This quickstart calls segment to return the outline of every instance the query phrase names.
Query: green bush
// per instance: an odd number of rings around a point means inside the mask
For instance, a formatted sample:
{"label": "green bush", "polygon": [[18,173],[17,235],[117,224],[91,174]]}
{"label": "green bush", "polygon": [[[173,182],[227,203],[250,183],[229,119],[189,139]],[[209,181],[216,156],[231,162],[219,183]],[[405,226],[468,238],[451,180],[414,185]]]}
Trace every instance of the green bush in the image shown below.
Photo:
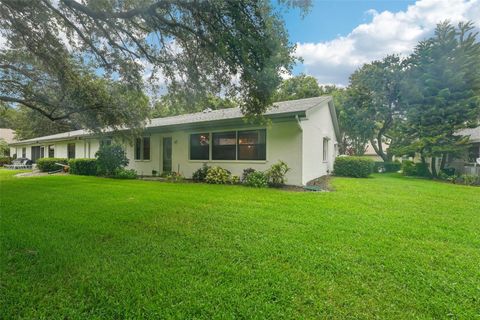
{"label": "green bush", "polygon": [[226,184],[230,182],[230,175],[231,175],[229,171],[220,167],[212,167],[208,169],[207,174],[205,178],[205,182],[212,184]]}
{"label": "green bush", "polygon": [[342,157],[336,157],[334,165],[334,174],[337,176],[345,176],[350,177],[365,178],[369,176],[373,171],[374,164],[373,160],[364,157],[348,156]]}
{"label": "green bush", "polygon": [[258,188],[264,188],[268,186],[268,178],[266,174],[260,171],[254,171],[247,175],[244,181],[244,183],[246,186]]}
{"label": "green bush", "polygon": [[170,172],[165,172],[164,179],[165,177],[167,181],[172,182],[180,182],[184,180],[185,179],[183,175],[181,173],[177,173],[177,172],[172,171]]}
{"label": "green bush", "polygon": [[97,166],[96,159],[84,158],[81,158],[77,159],[69,159],[68,163],[70,167],[70,173],[78,175],[83,175],[92,176],[97,174]]}
{"label": "green bush", "polygon": [[119,145],[109,145],[103,144],[100,148],[95,155],[97,158],[97,173],[100,175],[111,176],[115,175],[117,170],[123,168],[128,165],[129,161],[123,148]]}
{"label": "green bush", "polygon": [[56,165],[56,163],[58,163],[66,165],[68,164],[68,160],[65,158],[41,158],[36,160],[37,167],[40,171],[45,172],[49,172],[61,170],[63,168],[60,166]]}
{"label": "green bush", "polygon": [[429,170],[428,165],[427,163],[414,163],[413,161],[405,160],[404,160],[401,167],[403,175],[408,176],[410,176],[431,177],[431,174]]}
{"label": "green bush", "polygon": [[374,163],[374,167],[373,171],[382,173],[385,172],[396,172],[400,171],[401,167],[401,163],[399,161],[387,162],[381,161],[377,161]]}
{"label": "green bush", "polygon": [[231,178],[230,182],[233,184],[239,184],[240,182],[240,177],[236,175],[232,175]]}
{"label": "green bush", "polygon": [[408,176],[414,176],[417,174],[416,171],[416,167],[413,161],[408,160],[404,160],[401,165],[401,168],[403,175]]}
{"label": "green bush", "polygon": [[454,168],[448,167],[450,168],[446,168],[442,169],[440,173],[443,173],[448,176],[454,176],[455,174],[456,169]]}
{"label": "green bush", "polygon": [[422,177],[431,177],[431,174],[429,170],[429,165],[426,163],[416,163],[415,166],[416,175]]}
{"label": "green bush", "polygon": [[205,181],[208,171],[210,168],[210,166],[203,164],[204,165],[193,173],[192,178],[194,181],[201,182]]}
{"label": "green bush", "polygon": [[373,172],[378,173],[380,173],[385,172],[385,168],[384,163],[383,161],[375,161],[374,164],[373,168]]}
{"label": "green bush", "polygon": [[242,175],[241,181],[244,182],[246,181],[248,175],[256,171],[255,169],[251,168],[247,168],[243,170],[243,174]]}
{"label": "green bush", "polygon": [[132,169],[118,168],[117,168],[112,176],[112,178],[119,179],[136,179],[138,176],[136,171]]}
{"label": "green bush", "polygon": [[401,163],[397,161],[393,161],[395,162],[385,162],[384,164],[385,172],[397,172],[401,170]]}
{"label": "green bush", "polygon": [[280,187],[284,185],[285,183],[285,176],[288,171],[290,171],[290,169],[286,163],[280,160],[278,163],[274,164],[270,167],[265,174],[266,174],[268,181],[269,185],[273,187]]}
{"label": "green bush", "polygon": [[461,175],[457,181],[463,184],[470,186],[480,185],[480,176],[479,176],[464,174],[465,175]]}
{"label": "green bush", "polygon": [[7,165],[11,164],[12,158],[10,157],[0,157],[0,167],[4,167],[2,166]]}

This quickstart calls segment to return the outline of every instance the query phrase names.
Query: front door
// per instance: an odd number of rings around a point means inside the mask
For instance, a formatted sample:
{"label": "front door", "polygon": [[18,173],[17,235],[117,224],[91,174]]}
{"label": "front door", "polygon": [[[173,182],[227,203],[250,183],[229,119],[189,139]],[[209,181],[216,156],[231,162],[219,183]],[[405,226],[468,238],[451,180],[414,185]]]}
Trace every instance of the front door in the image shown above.
{"label": "front door", "polygon": [[171,172],[172,170],[172,138],[170,137],[164,137],[163,140],[163,167],[162,165],[163,172]]}
{"label": "front door", "polygon": [[36,163],[36,160],[42,157],[41,154],[41,147],[39,146],[35,146],[31,147],[31,159],[33,163]]}

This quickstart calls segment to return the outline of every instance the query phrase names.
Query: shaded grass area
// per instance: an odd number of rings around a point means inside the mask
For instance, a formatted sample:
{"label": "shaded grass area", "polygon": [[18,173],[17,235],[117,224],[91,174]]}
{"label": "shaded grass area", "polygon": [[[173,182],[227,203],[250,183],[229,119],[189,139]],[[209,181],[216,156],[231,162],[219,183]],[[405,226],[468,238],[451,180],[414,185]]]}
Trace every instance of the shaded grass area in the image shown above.
{"label": "shaded grass area", "polygon": [[59,176],[16,178],[3,169],[0,173],[0,313],[4,319],[19,318],[301,318],[475,318],[480,316],[480,189],[402,177],[394,174],[377,175],[369,179],[335,178],[332,183],[336,191],[327,193],[299,193],[276,190],[257,190],[243,187],[113,180],[93,177]]}

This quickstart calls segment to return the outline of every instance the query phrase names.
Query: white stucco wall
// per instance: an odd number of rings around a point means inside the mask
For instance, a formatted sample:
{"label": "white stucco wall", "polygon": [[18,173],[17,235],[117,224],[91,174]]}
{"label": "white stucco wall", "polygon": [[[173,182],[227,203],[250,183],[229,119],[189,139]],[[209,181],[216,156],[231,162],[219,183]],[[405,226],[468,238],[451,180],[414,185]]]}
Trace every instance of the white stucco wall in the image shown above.
{"label": "white stucco wall", "polygon": [[[306,118],[300,121],[303,131],[302,152],[303,156],[302,163],[303,170],[302,177],[302,185],[314,179],[325,175],[332,172],[337,150],[336,146],[337,142],[333,122],[327,102],[317,107],[307,110]],[[323,161],[323,137],[328,138],[328,156],[327,161]]]}

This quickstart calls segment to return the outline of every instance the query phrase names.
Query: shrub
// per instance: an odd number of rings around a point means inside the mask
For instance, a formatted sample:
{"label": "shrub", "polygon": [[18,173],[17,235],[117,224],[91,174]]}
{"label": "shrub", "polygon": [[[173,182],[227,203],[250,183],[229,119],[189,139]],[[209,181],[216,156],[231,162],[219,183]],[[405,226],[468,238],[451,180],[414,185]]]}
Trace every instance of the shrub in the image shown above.
{"label": "shrub", "polygon": [[240,182],[240,177],[236,175],[232,175],[231,178],[230,182],[233,184],[239,184]]}
{"label": "shrub", "polygon": [[61,170],[63,168],[60,166],[56,165],[56,163],[58,163],[66,165],[68,164],[68,160],[65,158],[41,158],[36,160],[37,167],[40,171],[45,172],[49,172]]}
{"label": "shrub", "polygon": [[368,177],[373,171],[374,162],[370,159],[363,157],[349,156],[344,157],[336,157],[334,165],[334,174],[338,176],[342,176],[362,178]]}
{"label": "shrub", "polygon": [[205,181],[208,171],[210,168],[210,166],[203,164],[204,165],[193,173],[192,178],[194,181],[201,182]]}
{"label": "shrub", "polygon": [[395,162],[384,162],[384,164],[385,172],[397,172],[401,170],[401,163],[397,161],[393,161]]}
{"label": "shrub", "polygon": [[269,185],[275,187],[279,187],[285,184],[285,176],[286,174],[290,169],[286,163],[280,160],[278,163],[272,165],[269,170],[265,173],[267,177]]}
{"label": "shrub", "polygon": [[158,172],[157,170],[152,170],[152,176],[157,176]]}
{"label": "shrub", "polygon": [[451,176],[455,175],[455,168],[445,168],[443,169],[442,169],[440,173],[442,173],[446,175],[447,176]]}
{"label": "shrub", "polygon": [[167,181],[174,182],[179,182],[184,180],[184,176],[180,173],[179,173],[172,171],[170,172],[165,172],[164,179],[165,177]]}
{"label": "shrub", "polygon": [[243,170],[243,174],[242,175],[241,181],[244,182],[246,181],[248,175],[256,171],[255,169],[251,168],[247,168]]}
{"label": "shrub", "polygon": [[7,165],[11,164],[12,158],[7,156],[8,157],[0,157],[0,167],[4,167],[2,166]]}
{"label": "shrub", "polygon": [[129,161],[123,148],[119,145],[109,145],[104,144],[100,148],[95,155],[97,158],[97,171],[99,175],[111,176],[115,175],[117,169],[121,169],[128,165]]}
{"label": "shrub", "polygon": [[268,185],[268,178],[265,173],[264,173],[260,171],[254,171],[247,175],[244,184],[250,187],[263,188],[267,187]]}
{"label": "shrub", "polygon": [[80,158],[78,159],[69,159],[68,163],[70,167],[70,173],[78,175],[87,175],[89,176],[98,174],[97,173],[97,166],[96,159],[84,158]]}
{"label": "shrub", "polygon": [[136,171],[132,169],[118,168],[116,168],[112,177],[112,178],[119,179],[136,179],[138,176]]}
{"label": "shrub", "polygon": [[417,176],[424,177],[431,177],[431,174],[429,170],[428,165],[427,163],[416,163],[415,166],[415,171]]}
{"label": "shrub", "polygon": [[413,161],[408,160],[404,160],[401,165],[401,168],[403,175],[408,176],[415,176],[416,174],[416,167]]}
{"label": "shrub", "polygon": [[208,169],[207,174],[205,178],[205,182],[212,184],[226,184],[230,182],[230,172],[227,170],[220,167],[212,167]]}
{"label": "shrub", "polygon": [[460,176],[459,181],[461,183],[469,186],[480,185],[480,177],[478,176],[465,174]]}

